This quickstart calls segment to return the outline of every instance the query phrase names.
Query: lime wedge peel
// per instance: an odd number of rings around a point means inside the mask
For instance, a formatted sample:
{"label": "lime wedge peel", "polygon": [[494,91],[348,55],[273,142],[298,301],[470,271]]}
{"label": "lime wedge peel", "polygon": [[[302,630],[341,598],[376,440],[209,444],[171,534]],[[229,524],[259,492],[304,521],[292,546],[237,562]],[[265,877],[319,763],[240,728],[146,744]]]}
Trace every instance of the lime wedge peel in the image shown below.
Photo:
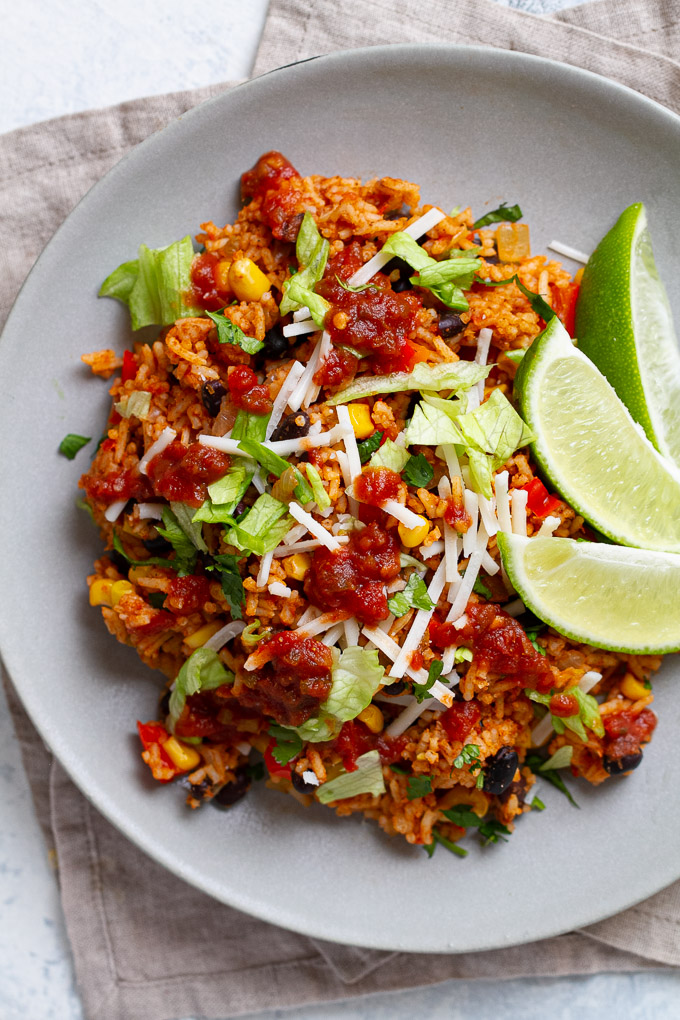
{"label": "lime wedge peel", "polygon": [[645,208],[642,203],[636,203],[625,210],[615,225],[596,247],[584,271],[576,312],[576,331],[580,348],[604,374],[652,442],[662,454],[680,465],[680,356],[668,299],[655,264]]}
{"label": "lime wedge peel", "polygon": [[531,446],[536,460],[557,490],[595,529],[619,544],[661,551],[680,553],[680,471],[656,451],[603,375],[583,353],[578,350],[556,316],[528,350],[518,369],[514,387],[523,417],[538,438]]}
{"label": "lime wedge peel", "polygon": [[531,538],[505,533],[498,533],[498,545],[506,572],[523,602],[538,617],[557,631],[573,640],[620,653],[637,654],[663,654],[680,650],[680,556],[625,547],[560,538]]}

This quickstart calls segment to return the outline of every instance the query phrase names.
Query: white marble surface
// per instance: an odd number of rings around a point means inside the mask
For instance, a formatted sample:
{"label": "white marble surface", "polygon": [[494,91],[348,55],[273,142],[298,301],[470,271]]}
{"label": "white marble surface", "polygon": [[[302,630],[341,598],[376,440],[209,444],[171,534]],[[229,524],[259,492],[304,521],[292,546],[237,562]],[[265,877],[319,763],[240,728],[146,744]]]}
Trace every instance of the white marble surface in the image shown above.
{"label": "white marble surface", "polygon": [[[0,133],[50,117],[146,95],[187,88],[249,75],[266,11],[268,0],[223,0],[210,4],[187,4],[185,0],[117,0],[111,5],[95,0],[24,0],[19,4],[0,0],[3,28],[0,39]],[[83,1020],[55,878],[46,853],[0,687],[0,1020]],[[509,982],[449,982],[425,990],[373,996],[334,1005],[295,1010],[295,1020],[405,1020],[426,1015],[433,1020],[492,1020],[521,1017],[525,1020],[568,1020],[576,1016],[585,1020],[675,1020],[680,1014],[680,974],[660,972],[629,976],[613,975],[566,979],[532,979]],[[572,0],[498,0],[504,4],[539,14],[572,5]],[[259,1013],[253,1020],[291,1020],[292,1011]]]}

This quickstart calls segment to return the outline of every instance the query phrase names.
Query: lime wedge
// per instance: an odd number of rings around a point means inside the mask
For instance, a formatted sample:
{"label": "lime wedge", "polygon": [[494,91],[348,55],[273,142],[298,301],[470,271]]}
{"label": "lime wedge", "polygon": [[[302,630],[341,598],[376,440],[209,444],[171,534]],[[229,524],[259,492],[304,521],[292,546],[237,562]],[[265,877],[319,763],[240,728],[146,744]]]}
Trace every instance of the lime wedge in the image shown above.
{"label": "lime wedge", "polygon": [[680,356],[667,296],[655,264],[645,208],[640,202],[625,210],[617,222],[596,248],[584,271],[576,312],[576,331],[580,348],[602,371],[657,449],[680,466]]}
{"label": "lime wedge", "polygon": [[558,318],[554,317],[528,350],[519,367],[514,384],[523,417],[538,438],[531,446],[537,461],[562,496],[597,530],[620,544],[680,553],[680,471],[656,451],[603,375],[587,357],[576,348]]}
{"label": "lime wedge", "polygon": [[498,545],[507,574],[523,601],[535,615],[561,633],[575,640],[613,651],[634,654],[662,654],[680,649],[680,556],[591,542],[581,542],[560,538],[529,538],[512,534],[498,533]]}

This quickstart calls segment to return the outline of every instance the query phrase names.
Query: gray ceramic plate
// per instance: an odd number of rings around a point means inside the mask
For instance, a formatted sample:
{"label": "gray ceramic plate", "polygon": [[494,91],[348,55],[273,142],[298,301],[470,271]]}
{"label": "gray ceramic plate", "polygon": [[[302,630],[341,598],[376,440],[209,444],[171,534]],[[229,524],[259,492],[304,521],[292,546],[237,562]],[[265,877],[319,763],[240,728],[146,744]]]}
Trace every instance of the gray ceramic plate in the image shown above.
{"label": "gray ceramic plate", "polygon": [[59,440],[69,431],[99,436],[107,412],[107,386],[89,375],[78,359],[83,351],[130,343],[127,313],[114,302],[96,300],[99,284],[113,267],[133,256],[141,240],[157,247],[198,229],[200,221],[229,222],[236,213],[239,175],[266,149],[280,148],[303,173],[398,176],[421,183],[423,199],[448,208],[469,202],[477,213],[504,200],[522,203],[536,252],[554,237],[588,252],[625,206],[639,199],[647,202],[658,261],[676,309],[680,306],[680,253],[676,211],[680,205],[680,120],[637,94],[575,69],[515,53],[493,50],[406,46],[341,53],[284,69],[245,85],[198,108],[140,146],[87,195],[47,247],[17,301],[0,346],[4,385],[0,419],[2,649],[12,677],[37,727],[80,788],[106,816],[151,856],[216,898],[277,924],[329,939],[377,947],[439,952],[485,949],[533,940],[596,921],[651,894],[680,876],[680,814],[667,806],[680,783],[680,699],[672,685],[678,662],[667,660],[656,688],[660,725],[639,772],[598,789],[578,788],[578,812],[552,787],[545,792],[547,811],[523,819],[509,843],[457,859],[440,848],[433,859],[359,819],[340,820],[321,807],[305,810],[291,799],[260,788],[231,812],[185,810],[181,791],[153,784],[139,758],[133,722],[154,716],[159,684],[129,650],[115,643],[87,602],[84,579],[100,549],[94,530],[74,505],[77,479],[87,463],[87,449],[71,464],[56,454]]}

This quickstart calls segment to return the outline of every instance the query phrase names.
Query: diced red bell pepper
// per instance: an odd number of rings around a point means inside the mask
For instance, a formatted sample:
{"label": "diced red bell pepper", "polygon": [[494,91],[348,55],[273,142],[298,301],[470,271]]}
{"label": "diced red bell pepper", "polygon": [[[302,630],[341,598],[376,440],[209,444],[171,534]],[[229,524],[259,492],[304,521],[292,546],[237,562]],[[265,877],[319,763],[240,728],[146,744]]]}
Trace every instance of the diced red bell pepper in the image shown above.
{"label": "diced red bell pepper", "polygon": [[[152,722],[144,724],[137,720],[137,725],[139,736],[145,751],[150,749],[154,745],[158,745],[159,751],[163,764],[174,771],[175,775],[179,775],[180,771],[166,752],[163,747],[164,742],[168,740],[170,735],[167,731],[160,723]],[[172,780],[159,780],[162,782],[168,782]]]}
{"label": "diced red bell pepper", "polygon": [[559,508],[561,501],[557,498],[549,494],[546,488],[538,477],[521,487],[528,492],[527,509],[537,517],[541,518],[545,517],[554,512]]}
{"label": "diced red bell pepper", "polygon": [[281,778],[290,779],[291,773],[291,765],[282,765],[273,757],[273,750],[276,746],[276,741],[272,739],[264,752],[264,758],[265,764],[270,775],[274,778]]}
{"label": "diced red bell pepper", "polygon": [[132,351],[126,349],[123,355],[122,375],[121,376],[123,384],[124,383],[135,378],[137,371],[137,364],[136,359]]}
{"label": "diced red bell pepper", "polygon": [[570,336],[573,337],[575,333],[575,318],[576,306],[580,289],[580,282],[571,281],[565,288],[553,288],[554,307],[557,314],[563,323]]}

